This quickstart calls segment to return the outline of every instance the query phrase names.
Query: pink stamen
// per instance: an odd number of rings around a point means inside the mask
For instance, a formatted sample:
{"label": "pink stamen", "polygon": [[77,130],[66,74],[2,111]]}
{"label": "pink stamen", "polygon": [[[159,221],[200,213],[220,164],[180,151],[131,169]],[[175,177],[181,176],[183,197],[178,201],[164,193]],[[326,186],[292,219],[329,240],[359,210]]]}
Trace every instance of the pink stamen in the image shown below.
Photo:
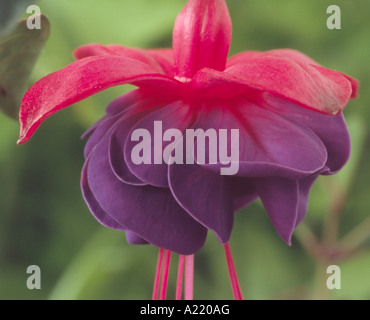
{"label": "pink stamen", "polygon": [[167,250],[164,250],[164,262],[162,276],[161,283],[160,296],[160,300],[165,300],[166,298],[167,289],[168,279],[169,269],[170,265],[171,251]]}
{"label": "pink stamen", "polygon": [[234,263],[231,251],[230,244],[228,243],[224,245],[224,246],[226,257],[228,268],[231,284],[235,300],[243,300],[243,296],[240,287]]}
{"label": "pink stamen", "polygon": [[190,255],[185,257],[185,291],[184,296],[185,300],[193,300],[193,292],[194,272],[194,255]]}
{"label": "pink stamen", "polygon": [[157,300],[158,298],[159,289],[159,285],[161,273],[163,257],[163,252],[165,251],[161,248],[159,249],[157,265],[156,269],[154,285],[152,297],[152,300]]}
{"label": "pink stamen", "polygon": [[178,272],[176,290],[176,300],[181,300],[182,290],[183,274],[185,257],[184,255],[180,255],[179,258]]}

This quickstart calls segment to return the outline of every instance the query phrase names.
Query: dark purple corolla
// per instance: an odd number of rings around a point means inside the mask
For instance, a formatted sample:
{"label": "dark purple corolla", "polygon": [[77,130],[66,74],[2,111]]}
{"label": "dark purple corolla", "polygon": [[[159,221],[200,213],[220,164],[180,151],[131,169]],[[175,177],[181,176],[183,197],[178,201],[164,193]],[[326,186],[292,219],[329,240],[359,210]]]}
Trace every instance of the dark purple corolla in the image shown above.
{"label": "dark purple corolla", "polygon": [[[204,245],[208,229],[213,231],[225,246],[228,262],[232,261],[228,245],[233,227],[234,213],[260,197],[276,230],[283,240],[290,244],[292,233],[305,216],[310,188],[318,176],[336,173],[346,162],[350,153],[350,138],[341,112],[351,98],[356,97],[357,81],[343,74],[324,68],[306,56],[294,50],[286,49],[263,52],[247,51],[227,59],[231,37],[231,24],[225,0],[190,0],[177,19],[174,30],[173,49],[140,50],[114,45],[105,46],[94,44],[81,47],[74,52],[78,60],[65,68],[38,81],[25,95],[20,111],[21,129],[20,143],[27,141],[44,119],[59,110],[111,86],[130,83],[140,88],[117,99],[108,106],[105,116],[86,133],[85,163],[81,183],[84,197],[92,213],[104,226],[126,231],[128,243],[137,244],[150,243],[163,249],[183,255],[192,255]],[[221,175],[220,170],[225,166],[220,156],[216,161],[190,164],[185,161],[185,142],[174,134],[157,148],[153,140],[133,139],[134,133],[144,129],[152,138],[156,135],[154,124],[161,122],[161,132],[174,129],[184,134],[187,129],[217,129],[217,138],[221,139],[219,130],[239,130],[238,169],[234,175]],[[142,153],[149,151],[150,161],[137,164],[132,158],[133,150],[141,142]],[[168,165],[161,156],[172,157],[167,148],[182,150],[184,159]],[[238,296],[238,286],[230,264],[234,293]]]}

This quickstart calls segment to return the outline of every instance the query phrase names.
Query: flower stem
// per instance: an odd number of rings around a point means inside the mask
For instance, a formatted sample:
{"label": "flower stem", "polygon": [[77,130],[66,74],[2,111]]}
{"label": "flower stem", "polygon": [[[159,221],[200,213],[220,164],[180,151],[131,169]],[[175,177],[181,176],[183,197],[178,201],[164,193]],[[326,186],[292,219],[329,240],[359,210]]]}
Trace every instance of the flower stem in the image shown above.
{"label": "flower stem", "polygon": [[193,292],[194,272],[194,255],[190,255],[185,257],[185,292],[184,296],[185,300],[193,300]]}
{"label": "flower stem", "polygon": [[161,283],[160,296],[160,300],[165,300],[166,298],[167,288],[169,271],[171,254],[171,251],[167,250],[164,250],[164,262],[162,276]]}
{"label": "flower stem", "polygon": [[184,267],[185,256],[184,255],[180,255],[179,258],[178,272],[176,290],[176,300],[181,300],[182,290],[183,275]]}
{"label": "flower stem", "polygon": [[224,245],[225,252],[230,278],[232,288],[235,300],[243,300],[243,296],[240,287],[235,267],[231,251],[230,244],[228,243]]}
{"label": "flower stem", "polygon": [[160,248],[159,250],[157,264],[155,276],[153,292],[152,296],[152,300],[156,300],[158,299],[159,285],[161,273],[162,266],[163,256],[164,249]]}

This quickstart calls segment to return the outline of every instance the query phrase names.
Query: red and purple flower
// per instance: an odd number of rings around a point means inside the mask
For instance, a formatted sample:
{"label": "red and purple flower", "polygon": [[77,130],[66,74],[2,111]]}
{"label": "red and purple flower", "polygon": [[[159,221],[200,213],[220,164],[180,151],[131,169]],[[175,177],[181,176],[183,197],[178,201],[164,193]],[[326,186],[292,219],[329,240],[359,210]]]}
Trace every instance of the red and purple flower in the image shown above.
{"label": "red and purple flower", "polygon": [[[336,173],[346,162],[350,153],[350,140],[342,112],[349,100],[357,95],[357,81],[339,72],[326,69],[303,54],[289,49],[274,50],[266,52],[246,51],[227,59],[231,40],[231,23],[225,0],[190,0],[176,20],[173,36],[173,49],[142,50],[113,45],[90,44],[75,50],[77,61],[35,83],[24,96],[20,111],[21,131],[19,144],[26,142],[45,119],[60,110],[109,87],[130,83],[140,88],[113,101],[106,110],[106,115],[85,134],[88,139],[85,150],[86,163],[83,169],[81,183],[83,195],[91,211],[98,221],[108,227],[126,231],[127,241],[134,244],[150,243],[181,255],[192,255],[203,246],[208,230],[214,231],[222,245],[229,243],[235,213],[259,197],[279,235],[289,244],[293,231],[305,216],[310,188],[318,176]],[[219,175],[223,162],[196,164],[135,164],[130,156],[135,146],[131,138],[133,131],[143,128],[152,134],[154,121],[161,121],[164,130],[174,128],[182,132],[188,129],[216,129],[239,130],[239,171],[233,176]],[[154,158],[158,152],[151,143],[151,152]],[[161,153],[172,141],[168,141],[161,146]]]}

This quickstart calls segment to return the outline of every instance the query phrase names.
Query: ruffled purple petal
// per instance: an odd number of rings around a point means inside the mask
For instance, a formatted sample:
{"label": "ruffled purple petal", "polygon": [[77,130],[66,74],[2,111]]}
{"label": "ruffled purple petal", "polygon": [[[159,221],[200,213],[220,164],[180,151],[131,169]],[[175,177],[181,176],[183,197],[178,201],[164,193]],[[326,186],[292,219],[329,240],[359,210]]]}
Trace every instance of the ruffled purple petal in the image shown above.
{"label": "ruffled purple petal", "polygon": [[[86,161],[82,171],[81,184],[82,193],[85,200],[91,212],[96,219],[104,226],[114,229],[121,230],[125,230],[121,225],[104,211],[99,204],[92,193],[88,183],[87,177],[87,173],[88,161]],[[129,244],[138,244],[140,245],[147,244],[149,243],[143,239],[136,234],[130,231],[126,231],[126,238]]]}
{"label": "ruffled purple petal", "polygon": [[228,178],[219,174],[207,170],[196,164],[173,164],[169,166],[169,179],[171,191],[178,202],[192,217],[207,228],[215,232],[220,242],[224,244],[230,240],[231,233],[233,225],[233,205],[231,193],[231,186]]}
{"label": "ruffled purple petal", "polygon": [[242,209],[251,203],[258,198],[258,194],[256,192],[253,179],[247,178],[232,177],[230,182],[232,190],[231,195],[232,193],[234,212],[236,212]]}
{"label": "ruffled purple petal", "polygon": [[146,186],[131,186],[119,180],[113,172],[110,166],[108,156],[109,134],[98,145],[90,155],[89,164],[87,170],[87,179],[92,193],[102,209],[117,221],[124,229],[134,233],[146,241],[160,247],[185,255],[192,254],[199,250],[203,245],[206,238],[207,230],[180,207],[172,195],[169,189]]}
{"label": "ruffled purple petal", "polygon": [[271,178],[255,179],[255,184],[256,190],[271,220],[274,227],[283,240],[290,245],[291,243],[291,237],[297,223],[298,210],[299,204],[299,186],[297,181],[278,177],[269,177]]}
{"label": "ruffled purple petal", "polygon": [[124,149],[125,143],[130,132],[132,128],[139,120],[143,113],[138,113],[126,119],[121,121],[116,125],[116,129],[111,132],[109,143],[109,159],[112,170],[118,179],[125,183],[132,185],[142,186],[148,184],[139,178],[131,172],[127,165],[124,153]]}
{"label": "ruffled purple petal", "polygon": [[296,226],[297,227],[303,219],[306,214],[308,207],[309,194],[313,184],[316,180],[318,176],[314,175],[309,177],[302,179],[298,181],[299,191],[299,198],[298,211],[296,223],[295,227]]}
{"label": "ruffled purple petal", "polygon": [[85,145],[84,152],[85,159],[87,158],[96,146],[117,121],[119,120],[121,116],[120,115],[116,116],[110,117],[112,116],[106,116],[101,119],[93,126],[93,130],[89,129],[83,136],[84,139],[87,135],[88,136],[88,140]]}
{"label": "ruffled purple petal", "polygon": [[[265,108],[240,99],[229,101],[230,108],[214,105],[205,117],[200,119],[193,127],[199,127],[206,131],[211,128],[226,129],[230,132],[234,129],[239,130],[239,169],[235,176],[244,177],[258,177],[279,176],[294,179],[299,179],[317,172],[323,168],[327,160],[327,152],[323,143],[314,132],[296,122],[290,121]],[[208,169],[219,172],[223,166],[220,162],[216,164],[201,164]]]}
{"label": "ruffled purple petal", "polygon": [[83,134],[82,139],[90,138],[85,145],[84,154],[86,159],[90,153],[93,149],[100,141],[110,129],[114,126],[117,121],[122,120],[130,108],[134,108],[139,109],[140,101],[141,105],[145,104],[148,98],[145,95],[141,89],[138,89],[121,96],[110,103],[106,109],[106,115],[98,121],[90,128]]}
{"label": "ruffled purple petal", "polygon": [[322,114],[308,110],[270,95],[266,94],[264,98],[267,104],[266,107],[288,120],[299,124],[313,131],[322,141],[326,148],[328,155],[328,157],[325,168],[320,174],[333,174],[339,171],[349,159],[351,148],[350,136],[342,113],[335,116],[333,116]]}
{"label": "ruffled purple petal", "polygon": [[[192,113],[190,107],[181,101],[177,101],[167,106],[152,112],[145,116],[133,126],[127,138],[125,148],[125,159],[130,170],[135,175],[142,181],[154,186],[168,188],[168,181],[167,176],[168,166],[164,157],[164,152],[167,147],[171,148],[170,145],[174,145],[177,138],[181,138],[182,134],[191,123],[192,119]],[[133,159],[134,155],[134,150],[140,145],[143,149],[147,150],[150,157],[148,161],[138,164],[137,160]],[[171,138],[171,141],[163,141],[165,132],[169,129],[175,129],[179,135]],[[132,141],[133,133],[140,131],[146,131],[146,138],[139,141]]]}
{"label": "ruffled purple petal", "polygon": [[88,167],[88,159],[83,168],[81,178],[81,188],[83,196],[85,200],[90,211],[97,220],[104,226],[114,229],[121,230],[125,230],[125,228],[121,225],[104,210],[97,201],[89,186],[88,181],[87,173]]}
{"label": "ruffled purple petal", "polygon": [[85,147],[84,153],[86,158],[91,151],[95,147],[108,131],[122,121],[131,117],[135,117],[140,113],[142,117],[147,113],[152,111],[166,104],[167,99],[142,89],[137,89],[126,94],[116,99],[108,105],[105,116],[95,123],[81,138],[89,138]]}
{"label": "ruffled purple petal", "polygon": [[128,231],[126,233],[126,238],[128,243],[136,245],[144,245],[149,244],[149,243],[140,237],[136,234],[132,232]]}

